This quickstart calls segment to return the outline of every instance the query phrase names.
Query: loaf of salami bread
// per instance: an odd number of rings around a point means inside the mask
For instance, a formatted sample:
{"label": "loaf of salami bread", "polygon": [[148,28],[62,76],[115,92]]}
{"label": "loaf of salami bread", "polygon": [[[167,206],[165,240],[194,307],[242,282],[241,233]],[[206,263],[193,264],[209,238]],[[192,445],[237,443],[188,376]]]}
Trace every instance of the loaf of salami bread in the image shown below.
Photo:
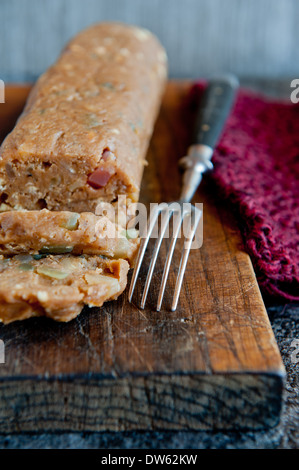
{"label": "loaf of salami bread", "polygon": [[[149,31],[138,27],[117,23],[102,23],[91,27],[78,35],[68,44],[55,64],[41,76],[32,90],[24,110],[12,132],[7,136],[0,149],[0,321],[6,323],[35,316],[47,316],[59,321],[69,321],[80,313],[84,305],[101,306],[105,300],[117,299],[126,286],[129,265],[133,263],[139,243],[137,231],[126,228],[127,221],[134,216],[134,204],[138,199],[146,152],[160,105],[167,74],[167,58],[163,47]],[[105,212],[116,214],[116,218],[101,214],[105,205]]]}
{"label": "loaf of salami bread", "polygon": [[98,201],[115,201],[121,193],[133,201],[138,200],[146,152],[159,107],[166,80],[167,62],[165,51],[154,35],[144,29],[119,23],[102,23],[93,26],[77,35],[66,47],[55,64],[39,78],[30,95],[27,104],[14,129],[6,138],[0,149],[0,203],[14,210],[26,209],[33,210],[44,208],[51,210],[94,211]]}

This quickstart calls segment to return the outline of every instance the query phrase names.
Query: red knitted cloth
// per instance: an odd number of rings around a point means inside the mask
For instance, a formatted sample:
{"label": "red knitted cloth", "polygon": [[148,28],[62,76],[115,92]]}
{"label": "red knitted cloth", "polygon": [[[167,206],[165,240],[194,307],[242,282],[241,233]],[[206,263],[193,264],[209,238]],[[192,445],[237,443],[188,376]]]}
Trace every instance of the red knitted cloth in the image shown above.
{"label": "red knitted cloth", "polygon": [[[249,91],[240,90],[234,107],[213,157],[214,169],[212,176],[224,195],[232,201],[236,209],[244,241],[245,248],[251,257],[258,281],[263,292],[291,300],[299,300],[299,132],[299,106],[271,100]],[[191,98],[193,104],[199,99],[203,89],[203,84],[194,85]]]}

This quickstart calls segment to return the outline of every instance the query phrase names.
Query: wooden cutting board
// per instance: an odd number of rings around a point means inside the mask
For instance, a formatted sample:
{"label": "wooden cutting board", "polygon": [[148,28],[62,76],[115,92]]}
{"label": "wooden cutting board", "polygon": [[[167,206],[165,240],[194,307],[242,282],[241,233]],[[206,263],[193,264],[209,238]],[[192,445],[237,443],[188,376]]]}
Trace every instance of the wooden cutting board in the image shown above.
{"label": "wooden cutting board", "polygon": [[[171,273],[164,308],[159,314],[154,309],[164,259],[159,262],[149,298],[149,304],[144,311],[128,303],[126,293],[117,301],[108,303],[101,309],[86,309],[78,318],[67,324],[61,324],[45,319],[33,319],[0,327],[0,337],[5,343],[5,364],[0,364],[0,432],[64,430],[73,431],[184,429],[257,429],[275,425],[279,418],[284,376],[284,369],[249,257],[242,249],[241,236],[230,210],[213,195],[213,186],[205,182],[197,193],[195,201],[204,203],[204,239],[202,248],[191,252],[178,308],[175,313],[169,309],[179,256],[176,256],[174,269]],[[186,153],[188,133],[180,107],[189,89],[188,83],[171,82],[167,89],[148,155],[149,164],[145,171],[141,200],[147,202],[171,201],[177,198],[180,186],[180,177],[177,167],[177,160]],[[6,104],[0,104],[0,122],[2,137],[8,132],[23,106],[30,87],[8,86],[6,90]],[[138,289],[140,295],[141,278]]]}

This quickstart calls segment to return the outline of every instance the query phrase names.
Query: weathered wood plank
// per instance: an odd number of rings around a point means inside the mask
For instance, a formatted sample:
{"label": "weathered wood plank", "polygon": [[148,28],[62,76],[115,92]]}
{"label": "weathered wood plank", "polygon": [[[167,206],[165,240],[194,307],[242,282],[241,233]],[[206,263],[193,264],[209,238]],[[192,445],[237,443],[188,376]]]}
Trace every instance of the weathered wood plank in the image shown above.
{"label": "weathered wood plank", "polygon": [[276,376],[256,375],[229,375],[219,375],[187,375],[183,376],[151,375],[144,377],[125,377],[114,382],[106,379],[81,379],[51,382],[26,380],[22,382],[11,382],[4,390],[0,388],[1,403],[0,408],[0,432],[41,431],[61,430],[66,431],[103,431],[107,430],[118,431],[141,430],[173,430],[252,429],[256,430],[277,424],[277,418],[280,408],[281,383]]}
{"label": "weathered wood plank", "polygon": [[[198,192],[195,201],[204,203],[204,240],[202,248],[191,252],[179,305],[176,312],[169,311],[176,267],[171,273],[164,309],[158,313],[151,309],[155,303],[163,261],[159,261],[157,273],[147,308],[143,311],[128,303],[125,294],[118,301],[109,303],[100,309],[85,310],[80,317],[68,324],[59,324],[46,319],[35,319],[0,327],[0,338],[5,342],[6,364],[0,364],[0,430],[4,432],[24,430],[66,430],[207,429],[256,428],[275,425],[279,416],[284,370],[249,258],[242,250],[241,237],[231,212],[213,196],[213,188],[206,182]],[[184,154],[188,141],[188,126],[181,111],[181,105],[189,89],[188,83],[172,82],[168,87],[148,154],[149,163],[143,181],[142,200],[147,203],[175,199],[179,193],[180,179],[176,162]],[[28,91],[28,88],[7,90],[7,103],[0,108],[1,125],[6,114],[10,114],[11,124],[14,117],[13,106],[17,112]],[[177,254],[175,261],[177,267],[180,258]],[[139,285],[140,290],[144,277],[144,272]]]}

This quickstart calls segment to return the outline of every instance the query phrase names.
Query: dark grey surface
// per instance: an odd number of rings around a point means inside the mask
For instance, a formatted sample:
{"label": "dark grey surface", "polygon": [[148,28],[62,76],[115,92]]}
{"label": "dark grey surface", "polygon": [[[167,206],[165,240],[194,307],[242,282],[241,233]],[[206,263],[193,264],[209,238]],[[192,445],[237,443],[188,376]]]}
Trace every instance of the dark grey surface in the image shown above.
{"label": "dark grey surface", "polygon": [[215,448],[236,449],[241,448],[258,449],[273,448],[294,449],[299,448],[299,353],[297,364],[292,362],[294,350],[291,346],[292,341],[299,338],[299,305],[288,304],[279,306],[268,307],[268,311],[276,338],[280,349],[287,373],[287,377],[284,396],[284,404],[280,424],[275,428],[258,432],[230,433],[194,432],[118,432],[82,434],[78,433],[54,434],[38,434],[0,435],[0,448],[90,448],[153,449],[206,449]]}

